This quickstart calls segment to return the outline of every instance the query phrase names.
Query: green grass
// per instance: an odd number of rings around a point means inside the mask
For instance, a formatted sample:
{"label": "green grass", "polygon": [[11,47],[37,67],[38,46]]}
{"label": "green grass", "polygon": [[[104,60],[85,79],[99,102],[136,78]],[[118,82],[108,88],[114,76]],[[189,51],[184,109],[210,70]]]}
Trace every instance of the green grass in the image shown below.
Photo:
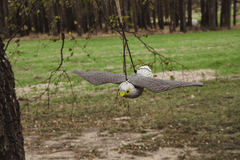
{"label": "green grass", "polygon": [[[83,87],[79,90],[74,90],[77,102],[75,103],[68,84],[58,87],[65,89],[55,92],[55,88],[50,89],[50,102],[49,109],[46,96],[33,100],[32,95],[28,95],[30,102],[21,101],[23,129],[24,136],[35,134],[40,137],[37,141],[26,145],[31,146],[41,145],[44,140],[53,137],[57,137],[67,132],[72,132],[72,138],[79,136],[83,128],[98,127],[103,131],[107,130],[109,135],[118,132],[136,132],[144,134],[149,129],[161,131],[162,137],[156,134],[144,135],[136,141],[144,144],[139,151],[133,143],[120,148],[120,153],[125,152],[140,156],[147,156],[146,151],[156,151],[161,147],[168,147],[183,148],[184,146],[197,148],[200,155],[191,155],[189,151],[180,155],[177,159],[183,159],[187,157],[193,159],[240,159],[240,139],[240,91],[240,80],[231,81],[225,80],[217,80],[205,81],[203,87],[189,87],[176,89],[161,93],[155,93],[145,90],[140,98],[127,100],[117,97],[117,85],[111,84],[99,86],[93,86],[77,76],[72,74],[72,70],[91,71],[105,71],[122,73],[122,43],[119,37],[110,38],[94,38],[90,40],[85,50],[91,58],[77,45],[72,41],[66,40],[63,52],[65,60],[61,69],[66,69],[70,77],[74,87]],[[240,51],[239,39],[240,35],[240,30],[229,30],[231,31],[210,32],[187,34],[180,34],[149,36],[146,38],[142,37],[143,41],[171,59],[181,63],[190,70],[207,69],[215,69],[219,75],[228,76],[239,76],[240,71],[239,67]],[[23,86],[45,83],[43,80],[48,78],[50,74],[59,64],[61,41],[54,42],[42,41],[21,41],[18,50],[23,51],[23,55],[10,58],[15,76]],[[138,58],[147,63],[154,61],[153,54],[149,52],[133,37],[128,37],[134,63],[138,64]],[[116,117],[130,116],[131,118],[125,123],[112,120]],[[161,61],[157,57],[156,72],[162,72]],[[63,76],[59,78],[55,76],[54,82],[67,82],[67,78]],[[14,49],[14,43],[11,43],[7,52],[8,56]],[[182,70],[180,66],[175,63],[170,63],[175,70]],[[65,61],[70,54],[69,48],[74,49],[74,56]],[[85,45],[85,39],[77,39],[78,44]],[[127,57],[128,72],[130,75],[130,61]],[[41,47],[42,43],[49,44],[46,48]],[[16,82],[17,87],[21,86]],[[17,60],[17,64],[12,62]],[[191,98],[192,94],[196,97]]]}
{"label": "green grass", "polygon": [[[239,56],[240,49],[239,40],[240,30],[231,30],[229,31],[223,31],[185,34],[159,35],[149,36],[148,38],[142,37],[142,39],[145,43],[149,44],[161,54],[162,54],[169,58],[182,64],[187,68],[192,70],[205,69],[214,69],[218,71],[220,75],[231,76],[237,75],[240,71],[239,63],[240,55]],[[91,71],[104,71],[122,73],[122,65],[123,61],[122,54],[122,43],[119,37],[113,37],[109,38],[92,38],[89,42],[84,52],[80,47],[86,43],[86,39],[78,39],[77,42],[80,46],[76,45],[74,41],[66,40],[63,52],[64,58],[64,62],[61,68],[62,70],[66,69],[69,74],[72,81],[77,82],[83,81],[82,79],[72,74],[72,70]],[[20,46],[15,50],[16,43],[11,42],[6,54],[10,57],[10,53],[19,50],[24,53],[20,56],[15,56],[10,59],[12,63],[15,77],[23,86],[43,83],[47,83],[46,79],[50,76],[51,71],[55,70],[60,63],[60,55],[61,41],[54,42],[50,42],[47,40],[43,40],[39,41],[19,41]],[[147,63],[155,61],[152,53],[148,52],[144,46],[135,37],[128,37],[130,47],[134,63],[134,64],[138,64],[138,58]],[[156,72],[162,72],[161,62],[159,58],[157,58],[156,67]],[[133,70],[130,67],[130,60],[127,55],[127,70],[128,74],[133,74]],[[67,78],[62,76],[53,81],[67,82]],[[182,66],[172,63],[174,70],[181,70]],[[69,48],[72,48],[74,53],[72,57],[71,56],[67,62],[67,57],[70,56]],[[92,87],[87,83],[88,89],[93,89],[95,88],[102,89],[102,86]],[[42,47],[42,43],[47,44],[47,47]],[[19,88],[20,84],[16,82],[16,86]],[[233,65],[225,65],[230,62]],[[87,54],[91,55],[88,58]]]}

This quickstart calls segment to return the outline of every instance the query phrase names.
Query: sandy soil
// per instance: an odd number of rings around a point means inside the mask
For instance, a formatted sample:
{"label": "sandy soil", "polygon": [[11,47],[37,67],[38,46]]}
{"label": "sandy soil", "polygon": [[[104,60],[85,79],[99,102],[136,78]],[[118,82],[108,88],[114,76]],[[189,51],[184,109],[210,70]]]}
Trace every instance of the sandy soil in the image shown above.
{"label": "sandy soil", "polygon": [[[176,159],[178,155],[185,153],[188,150],[192,150],[191,155],[198,155],[198,154],[195,148],[181,148],[183,149],[175,148],[159,148],[159,150],[154,152],[146,152],[148,156],[141,156],[133,155],[125,153],[119,153],[119,149],[124,143],[124,145],[135,142],[140,136],[149,134],[158,133],[158,136],[161,136],[161,131],[153,130],[146,130],[149,132],[144,134],[136,133],[121,133],[123,134],[115,133],[112,137],[106,136],[102,136],[104,137],[99,136],[98,129],[93,130],[83,131],[82,136],[80,136],[75,139],[66,139],[71,136],[71,133],[67,133],[57,138],[59,140],[54,139],[46,141],[39,147],[34,147],[29,148],[25,147],[26,160],[42,160],[53,159],[64,160],[62,159],[74,160],[80,158],[84,153],[87,158],[82,159],[87,159],[91,157],[94,159],[119,160],[117,159],[133,160],[131,159],[146,160],[157,160],[166,159],[166,158],[171,160]],[[36,140],[39,136],[29,136],[24,138],[26,143]],[[98,157],[94,157],[94,152],[98,152]],[[103,132],[102,132],[101,135],[108,134]],[[134,143],[140,145],[142,143]],[[154,137],[152,139],[154,142]],[[77,149],[77,153],[75,152]]]}

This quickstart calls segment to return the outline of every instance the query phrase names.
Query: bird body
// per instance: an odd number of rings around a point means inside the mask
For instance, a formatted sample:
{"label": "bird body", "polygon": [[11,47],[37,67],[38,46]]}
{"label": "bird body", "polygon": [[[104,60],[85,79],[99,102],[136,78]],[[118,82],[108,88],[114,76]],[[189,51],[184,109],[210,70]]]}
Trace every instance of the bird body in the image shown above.
{"label": "bird body", "polygon": [[202,83],[192,82],[176,81],[172,81],[153,78],[151,78],[152,74],[151,69],[147,66],[141,66],[134,75],[131,75],[127,76],[127,82],[125,75],[117,74],[118,73],[102,72],[90,72],[74,71],[72,72],[76,74],[83,78],[87,81],[94,85],[100,85],[108,83],[120,84],[118,90],[121,97],[130,98],[136,98],[140,96],[145,88],[146,88],[151,91],[157,93],[162,92],[176,88],[182,87],[193,86],[201,86],[205,85]]}

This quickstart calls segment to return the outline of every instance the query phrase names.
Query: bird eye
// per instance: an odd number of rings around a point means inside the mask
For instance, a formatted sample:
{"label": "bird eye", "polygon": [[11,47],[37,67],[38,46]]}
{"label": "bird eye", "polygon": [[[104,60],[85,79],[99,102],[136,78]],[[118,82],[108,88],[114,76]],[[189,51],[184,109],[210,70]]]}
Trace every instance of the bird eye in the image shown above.
{"label": "bird eye", "polygon": [[127,90],[127,93],[129,93],[129,90]]}

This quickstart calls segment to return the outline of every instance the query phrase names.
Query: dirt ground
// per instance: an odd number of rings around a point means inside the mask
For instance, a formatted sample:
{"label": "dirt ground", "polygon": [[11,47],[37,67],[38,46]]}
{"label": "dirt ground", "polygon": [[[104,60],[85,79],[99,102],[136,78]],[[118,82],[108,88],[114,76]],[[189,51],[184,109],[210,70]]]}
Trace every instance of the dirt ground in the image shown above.
{"label": "dirt ground", "polygon": [[[153,160],[170,159],[168,160],[176,159],[178,155],[185,153],[187,151],[192,150],[191,155],[198,155],[198,154],[195,148],[185,148],[181,149],[177,148],[159,148],[159,150],[154,152],[147,152],[147,156],[138,156],[125,153],[119,153],[118,149],[121,145],[125,145],[130,143],[134,143],[140,136],[149,134],[158,133],[158,136],[161,136],[161,131],[152,130],[148,130],[148,133],[143,134],[137,133],[124,133],[120,134],[116,133],[113,137],[99,137],[99,134],[97,133],[98,129],[87,130],[82,132],[82,136],[78,137],[75,139],[68,139],[71,135],[71,133],[67,133],[59,137],[57,142],[55,138],[50,141],[46,141],[39,147],[25,148],[26,156],[26,160],[39,160],[56,159],[61,160],[66,159],[71,160],[75,160],[84,154],[89,156],[88,158],[82,158],[88,160],[92,152],[92,154],[97,151],[101,154],[100,158],[96,157],[97,158],[92,157],[92,159],[96,159],[117,160],[121,159],[128,160],[136,159],[141,160]],[[25,137],[25,143],[30,142],[38,138],[36,136]],[[75,147],[81,148],[81,153],[77,153],[73,151]],[[107,134],[102,132],[101,135]],[[154,141],[155,136],[151,139]],[[136,143],[139,145],[142,143]],[[56,149],[51,149],[53,147]]]}
{"label": "dirt ground", "polygon": [[[91,129],[88,128],[82,131],[81,136],[78,136],[74,139],[68,138],[71,137],[71,133],[66,133],[60,137],[54,138],[51,140],[44,141],[41,146],[25,147],[26,160],[39,160],[56,159],[61,160],[65,159],[72,160],[83,158],[83,155],[88,155],[86,159],[91,158],[90,154],[99,154],[102,159],[111,160],[121,160],[119,159],[130,160],[134,159],[141,160],[158,160],[165,159],[172,160],[176,159],[178,155],[186,154],[191,149],[191,155],[199,155],[195,148],[185,148],[181,149],[177,148],[161,148],[157,151],[151,152],[147,152],[147,156],[141,156],[124,153],[119,153],[119,149],[123,143],[125,145],[131,143],[138,144],[142,143],[136,143],[136,141],[140,136],[145,135],[157,133],[157,136],[152,138],[153,142],[155,137],[161,136],[161,130],[147,130],[148,132],[144,134],[138,133],[121,133],[123,134],[116,133],[111,137],[105,132],[99,132],[99,128]],[[215,71],[202,69],[202,70],[193,71],[184,73],[175,71],[170,73],[175,76],[175,80],[196,81],[198,82],[204,79],[207,80],[215,79],[216,77],[214,75]],[[40,137],[36,136],[24,136],[24,144],[35,141]],[[168,79],[170,72],[165,72],[164,75],[161,73],[156,74],[158,78],[164,79]],[[123,121],[131,117],[123,117],[119,118],[115,118],[114,120],[119,121]],[[16,88],[17,95],[19,94],[23,88]],[[31,93],[31,89],[27,87],[25,89],[29,95]],[[92,156],[92,159],[98,159],[100,158]],[[80,149],[78,154],[75,151]],[[202,72],[206,76],[202,77]],[[44,87],[42,86],[36,86],[39,87]]]}

